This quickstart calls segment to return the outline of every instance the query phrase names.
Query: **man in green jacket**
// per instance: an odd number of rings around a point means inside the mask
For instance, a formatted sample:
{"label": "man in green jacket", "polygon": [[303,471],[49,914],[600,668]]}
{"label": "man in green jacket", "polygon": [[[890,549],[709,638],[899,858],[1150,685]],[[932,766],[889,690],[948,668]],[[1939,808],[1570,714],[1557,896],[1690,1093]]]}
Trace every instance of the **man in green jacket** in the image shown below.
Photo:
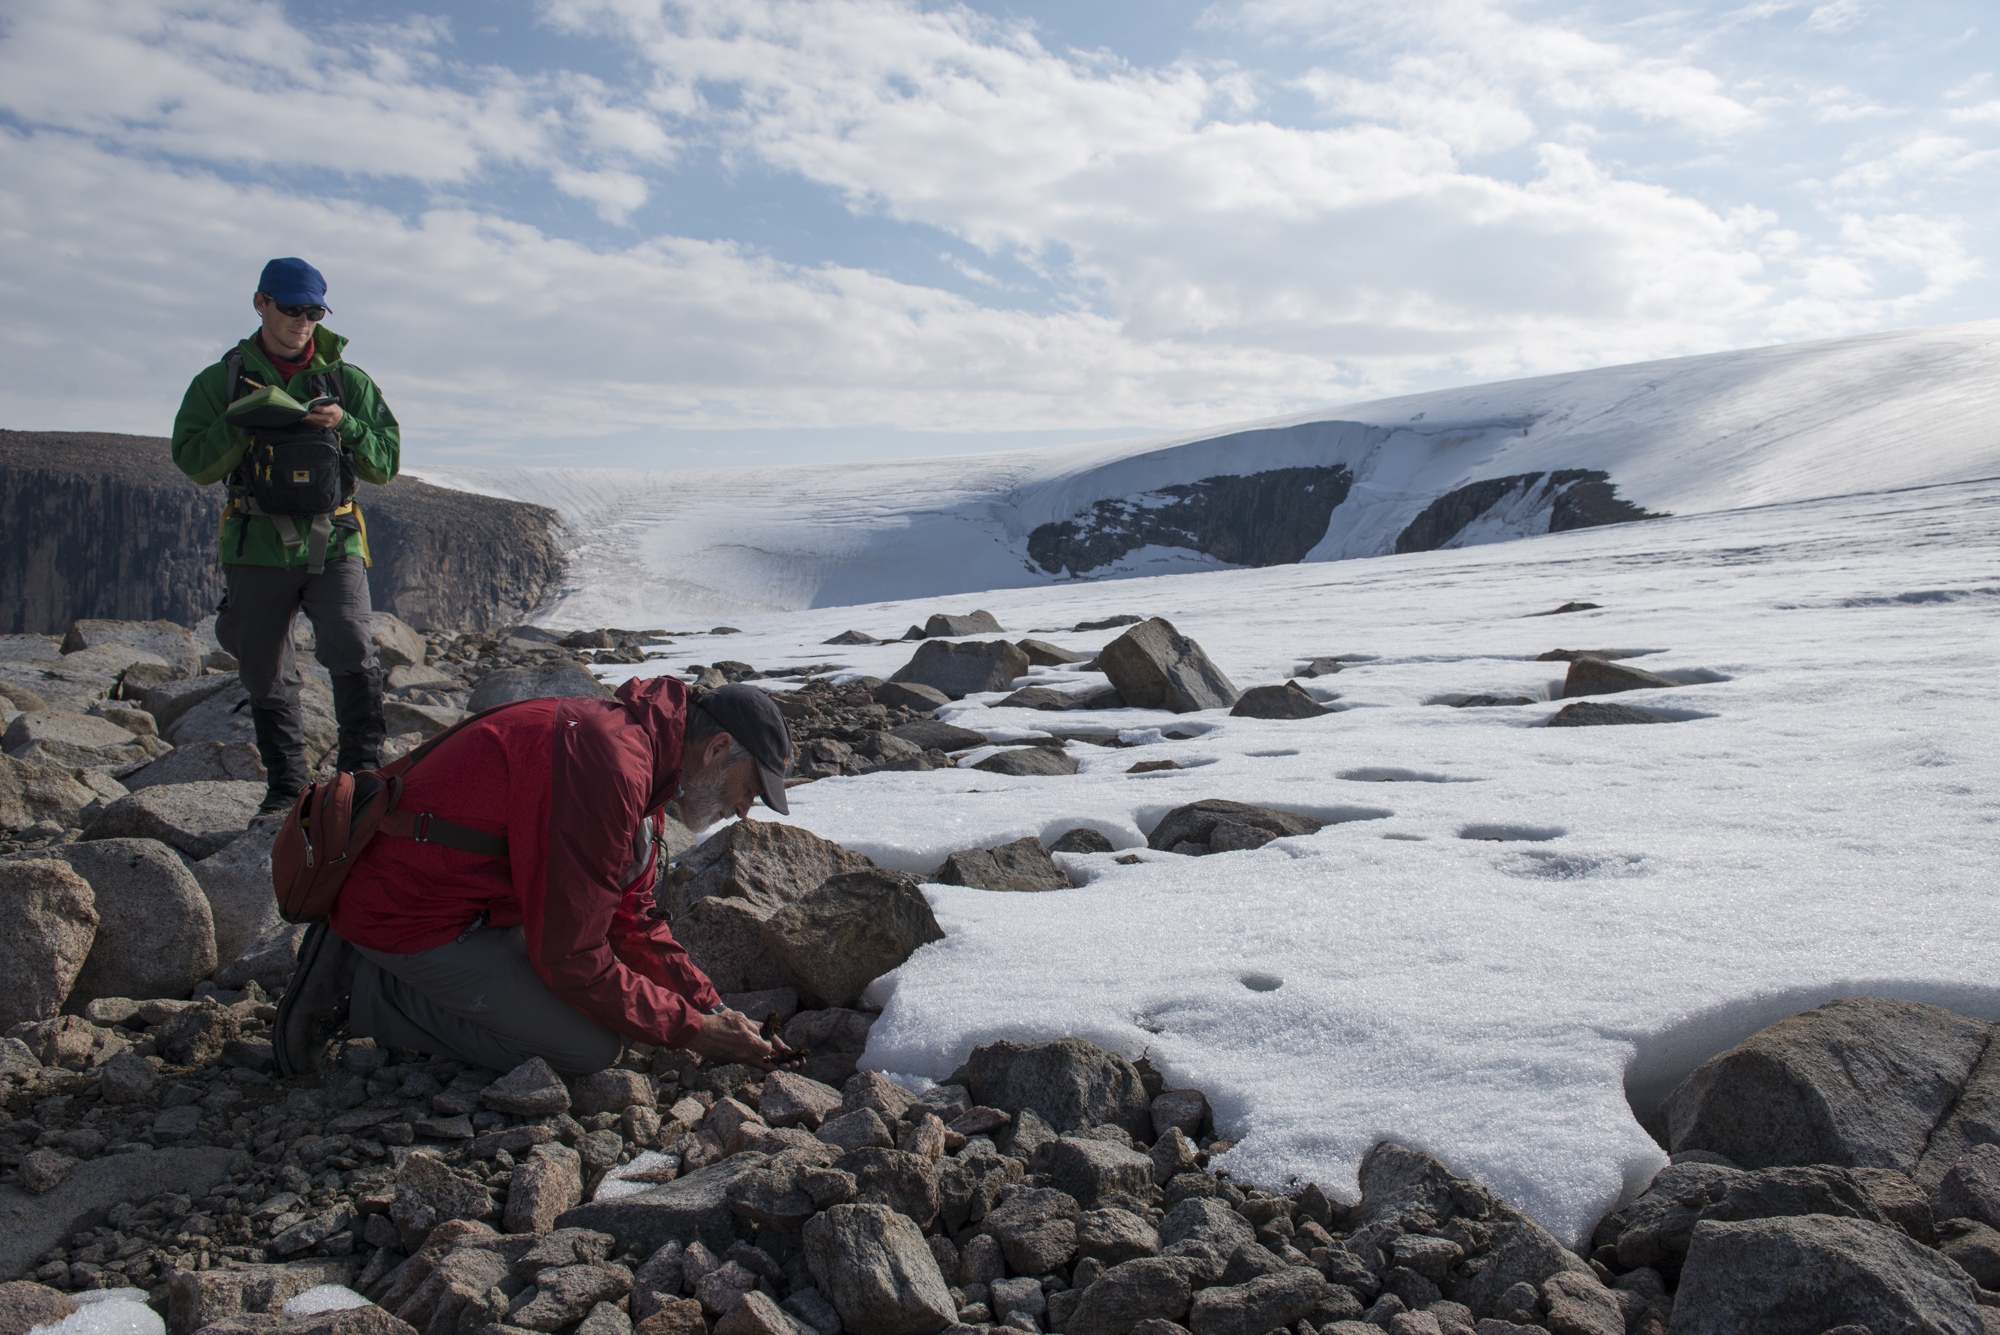
{"label": "man in green jacket", "polygon": [[[216,638],[238,661],[269,786],[261,812],[284,811],[310,781],[298,700],[302,682],[292,649],[292,622],[302,609],[315,629],[316,657],[331,675],[339,738],[336,766],[343,771],[376,767],[384,732],[381,684],[371,638],[367,531],[353,494],[355,478],[382,485],[396,476],[400,453],[399,426],[368,375],[341,359],[346,340],[324,327],[326,284],[320,273],[302,259],[282,258],[265,265],[252,301],[262,327],[192,380],[175,421],[171,449],[176,466],[198,483],[225,482],[230,492],[218,544],[227,586],[216,620]],[[231,403],[259,389],[279,389],[310,411],[288,424],[241,427],[226,420]]]}

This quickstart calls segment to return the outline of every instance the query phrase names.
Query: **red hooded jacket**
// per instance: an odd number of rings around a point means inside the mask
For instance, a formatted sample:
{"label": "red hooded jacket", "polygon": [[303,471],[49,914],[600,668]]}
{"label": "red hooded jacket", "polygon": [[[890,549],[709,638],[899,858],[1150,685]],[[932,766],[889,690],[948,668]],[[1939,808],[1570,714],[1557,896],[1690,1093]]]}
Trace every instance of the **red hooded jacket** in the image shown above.
{"label": "red hooded jacket", "polygon": [[626,682],[613,700],[574,698],[523,701],[470,724],[436,748],[408,773],[399,807],[507,837],[507,858],[481,857],[432,843],[387,836],[372,840],[342,888],[329,922],[341,938],[384,953],[414,953],[456,940],[483,915],[492,927],[523,926],[529,959],[539,976],[565,1001],[607,1028],[639,1042],[680,1047],[699,1030],[702,1014],[721,1003],[711,983],[652,912],[656,849],[635,879],[629,874],[638,830],[677,794],[687,692],[677,679],[658,677]]}

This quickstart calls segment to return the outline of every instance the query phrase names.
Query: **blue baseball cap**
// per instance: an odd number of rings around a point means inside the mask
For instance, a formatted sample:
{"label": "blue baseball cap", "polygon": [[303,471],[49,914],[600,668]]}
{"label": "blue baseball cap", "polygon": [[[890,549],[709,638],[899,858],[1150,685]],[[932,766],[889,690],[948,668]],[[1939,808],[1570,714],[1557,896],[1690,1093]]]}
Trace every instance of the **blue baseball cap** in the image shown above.
{"label": "blue baseball cap", "polygon": [[289,257],[270,260],[262,270],[257,289],[282,305],[312,305],[325,306],[326,283],[322,273],[301,258]]}

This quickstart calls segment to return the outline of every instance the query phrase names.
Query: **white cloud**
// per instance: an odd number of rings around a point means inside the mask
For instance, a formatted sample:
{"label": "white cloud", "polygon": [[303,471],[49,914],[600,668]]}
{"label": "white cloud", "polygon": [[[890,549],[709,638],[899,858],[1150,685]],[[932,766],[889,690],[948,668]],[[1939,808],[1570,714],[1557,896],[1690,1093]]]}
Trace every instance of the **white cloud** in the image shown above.
{"label": "white cloud", "polygon": [[[1409,20],[1378,6],[1260,4],[1242,20],[1269,28],[1282,23],[1378,44],[1436,39],[1443,56],[1409,56],[1376,85],[1324,70],[1307,80],[1343,106],[1346,124],[1294,127],[1241,108],[1240,71],[1133,67],[1046,50],[1030,32],[955,8],[926,10],[891,0],[646,3],[564,0],[555,17],[633,42],[655,66],[662,105],[689,109],[733,148],[842,192],[857,209],[941,228],[993,253],[1050,265],[1140,344],[1171,339],[1343,363],[1392,380],[1425,360],[1480,376],[1553,369],[1583,360],[1698,350],[1739,341],[1774,296],[1754,235],[1769,212],[1715,209],[1659,185],[1620,179],[1576,144],[1540,142],[1538,175],[1516,182],[1470,169],[1463,156],[1535,142],[1536,114],[1612,107],[1723,135],[1757,115],[1697,67],[1631,53],[1466,1]],[[723,85],[734,94],[727,110],[707,105],[701,90]]]}
{"label": "white cloud", "polygon": [[329,275],[334,328],[354,338],[354,361],[379,376],[417,451],[518,446],[648,427],[887,425],[972,432],[995,427],[1074,427],[1084,401],[1097,423],[1153,424],[1164,403],[1211,422],[1247,416],[1273,401],[1308,403],[1374,388],[1319,359],[1178,344],[1139,345],[1101,314],[1007,312],[849,267],[785,265],[726,243],[667,238],[597,250],[488,214],[441,208],[412,219],[338,198],[311,198],[119,157],[67,136],[0,135],[0,362],[0,419],[19,426],[112,429],[164,435],[189,377],[255,324],[248,303],[259,265],[279,250],[306,254]]}
{"label": "white cloud", "polygon": [[600,217],[610,222],[624,223],[632,211],[646,202],[650,192],[645,180],[629,172],[607,170],[581,171],[558,167],[552,174],[554,185],[565,194],[592,203]]}
{"label": "white cloud", "polygon": [[[326,173],[405,179],[431,186],[461,186],[496,166],[613,171],[627,159],[659,162],[671,157],[671,141],[651,118],[607,102],[599,85],[589,79],[540,80],[497,68],[452,68],[437,54],[447,30],[421,17],[390,27],[329,34],[297,26],[270,0],[24,0],[10,7],[0,51],[0,106],[25,125],[89,135],[122,151],[248,168],[311,190],[323,188]],[[583,144],[615,162],[575,161]]]}
{"label": "white cloud", "polygon": [[[1725,136],[1757,122],[1756,109],[1728,93],[1716,73],[1683,59],[1638,53],[1553,22],[1523,22],[1494,0],[1435,0],[1425,4],[1387,5],[1368,0],[1250,0],[1210,21],[1236,25],[1261,34],[1302,38],[1314,49],[1337,52],[1385,72],[1385,77],[1366,82],[1335,68],[1316,71],[1314,77],[1340,89],[1337,105],[1350,114],[1366,114],[1374,100],[1397,116],[1418,95],[1501,116],[1516,130],[1539,108],[1575,115],[1617,111],[1678,125],[1704,135]],[[1500,138],[1495,146],[1506,147],[1526,136]]]}
{"label": "white cloud", "polygon": [[[524,74],[456,60],[448,27],[430,20],[326,32],[291,24],[270,0],[21,0],[0,32],[0,106],[20,129],[0,131],[0,339],[10,359],[0,409],[10,423],[162,430],[187,376],[241,330],[250,275],[270,253],[305,253],[323,265],[358,361],[382,373],[420,451],[673,426],[880,426],[951,430],[1181,426],[1225,421],[1458,379],[1494,378],[1914,321],[1981,271],[1957,216],[1910,200],[1987,166],[1982,107],[1962,107],[1956,128],[1878,134],[1823,171],[1821,226],[1721,188],[1697,194],[1625,164],[1639,123],[1728,165],[1787,108],[1875,105],[1847,88],[1792,88],[1784,100],[1727,82],[1670,42],[1613,42],[1485,0],[1396,7],[1353,0],[1259,0],[1209,21],[1310,53],[1282,75],[1221,60],[1140,68],[1107,53],[1051,50],[1029,28],[959,7],[872,0],[555,0],[547,18],[639,58],[636,75]],[[647,205],[681,190],[687,162],[717,155],[821,186],[818,208],[919,252],[960,294],[805,254],[645,232]],[[508,199],[524,170],[626,229],[620,242],[587,244],[524,224]],[[349,174],[412,185],[395,211],[359,200]],[[1273,108],[1299,88],[1318,99],[1323,118],[1288,124]],[[80,364],[114,367],[113,388],[80,400]],[[296,122],[314,126],[309,154],[288,134],[244,131]]]}
{"label": "white cloud", "polygon": [[1805,26],[1810,30],[1825,34],[1839,34],[1850,30],[1865,16],[1868,6],[1865,0],[1830,0],[1814,7],[1807,17]]}

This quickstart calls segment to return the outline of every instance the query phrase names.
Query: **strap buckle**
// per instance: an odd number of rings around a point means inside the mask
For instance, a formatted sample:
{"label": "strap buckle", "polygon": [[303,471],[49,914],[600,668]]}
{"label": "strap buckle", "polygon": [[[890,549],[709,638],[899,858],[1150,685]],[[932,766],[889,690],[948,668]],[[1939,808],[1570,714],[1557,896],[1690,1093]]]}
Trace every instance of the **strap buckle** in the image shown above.
{"label": "strap buckle", "polygon": [[430,812],[422,812],[415,817],[415,826],[410,837],[416,842],[429,842],[428,830],[434,814]]}

